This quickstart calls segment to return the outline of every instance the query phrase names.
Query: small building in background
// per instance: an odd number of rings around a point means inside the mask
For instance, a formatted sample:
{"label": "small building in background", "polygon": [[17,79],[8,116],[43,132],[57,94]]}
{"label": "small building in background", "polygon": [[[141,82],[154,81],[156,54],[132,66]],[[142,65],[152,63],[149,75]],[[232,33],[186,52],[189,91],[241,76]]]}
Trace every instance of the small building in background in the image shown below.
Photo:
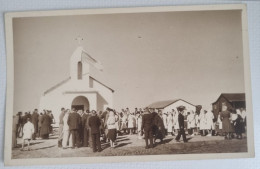
{"label": "small building in background", "polygon": [[215,117],[217,117],[220,111],[221,112],[222,110],[222,104],[226,105],[229,111],[233,111],[238,108],[246,108],[245,95],[245,93],[222,93],[214,103],[212,103],[212,109]]}
{"label": "small building in background", "polygon": [[174,109],[177,113],[177,107],[181,106],[185,106],[186,110],[185,111],[185,115],[187,111],[188,112],[192,112],[190,111],[196,112],[196,106],[194,105],[193,104],[181,99],[177,99],[175,100],[171,100],[161,101],[155,102],[151,104],[148,106],[146,107],[151,108],[157,109],[162,111],[162,113],[165,113],[173,111],[171,110]]}

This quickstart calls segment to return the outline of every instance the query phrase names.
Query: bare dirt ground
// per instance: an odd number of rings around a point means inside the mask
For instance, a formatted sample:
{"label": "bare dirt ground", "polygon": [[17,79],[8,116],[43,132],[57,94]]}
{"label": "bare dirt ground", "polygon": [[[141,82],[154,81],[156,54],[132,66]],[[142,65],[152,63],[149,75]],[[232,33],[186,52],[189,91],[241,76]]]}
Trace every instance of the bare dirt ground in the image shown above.
{"label": "bare dirt ground", "polygon": [[[100,156],[114,156],[147,155],[172,154],[183,154],[206,153],[228,153],[243,152],[247,152],[247,144],[246,139],[239,140],[235,139],[231,140],[224,140],[223,137],[218,136],[206,137],[197,136],[193,137],[188,137],[188,143],[178,142],[174,140],[175,136],[168,136],[164,139],[163,144],[156,143],[156,146],[152,149],[145,149],[144,146],[145,143],[143,139],[138,139],[137,135],[127,135],[119,136],[117,140],[117,147],[113,149],[109,147],[109,143],[103,143],[102,146],[103,151],[101,152],[93,153],[91,148],[87,147],[82,147],[77,149],[73,149],[69,148],[67,149],[57,148],[57,136],[53,135],[47,140],[38,139],[31,142],[31,151],[22,151],[18,148],[13,149],[12,154],[12,159],[29,158],[43,158],[49,157],[53,158],[58,157],[77,157]],[[18,139],[19,148],[20,146],[22,139]]]}

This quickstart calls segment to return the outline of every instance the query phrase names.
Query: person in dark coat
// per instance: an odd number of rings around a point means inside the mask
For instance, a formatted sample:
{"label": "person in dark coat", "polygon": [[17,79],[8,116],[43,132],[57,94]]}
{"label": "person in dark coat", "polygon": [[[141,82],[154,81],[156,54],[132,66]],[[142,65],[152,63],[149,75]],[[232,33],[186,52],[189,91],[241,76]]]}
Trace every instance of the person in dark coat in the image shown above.
{"label": "person in dark coat", "polygon": [[223,132],[225,136],[224,138],[227,139],[231,139],[231,132],[233,131],[230,120],[231,114],[231,112],[227,110],[227,106],[226,105],[222,105],[222,112],[220,112],[220,117],[222,121],[222,132]]}
{"label": "person in dark coat", "polygon": [[38,117],[38,137],[41,137],[41,133],[42,119],[43,115],[41,112],[40,115]]}
{"label": "person in dark coat", "polygon": [[79,128],[78,132],[79,138],[79,144],[82,145],[83,145],[84,133],[84,126],[82,124],[82,117],[84,113],[84,111],[82,110],[78,110],[77,113],[79,114],[80,118]]}
{"label": "person in dark coat", "polygon": [[79,127],[81,122],[81,118],[79,114],[77,113],[75,109],[72,109],[72,113],[70,113],[67,121],[68,127],[69,125],[70,134],[72,137],[72,148],[75,148],[75,144],[78,149],[79,145]]}
{"label": "person in dark coat", "polygon": [[98,152],[102,151],[101,147],[100,136],[100,128],[101,124],[100,119],[97,115],[97,114],[95,110],[92,110],[91,112],[92,116],[89,119],[89,125],[91,133],[92,143],[93,152],[97,152],[98,150]]}
{"label": "person in dark coat", "polygon": [[83,136],[83,147],[88,147],[89,145],[89,127],[88,122],[89,122],[88,120],[90,116],[89,113],[85,112],[87,113],[83,113],[82,118],[82,126],[84,127]]}
{"label": "person in dark coat", "polygon": [[163,141],[164,136],[165,138],[165,128],[163,122],[162,117],[160,117],[160,115],[155,112],[153,112],[154,116],[154,126],[153,130],[155,138],[154,137],[154,141],[155,143],[156,139],[160,139],[160,143],[164,142]]}
{"label": "person in dark coat", "polygon": [[50,117],[47,113],[46,110],[42,117],[41,122],[41,135],[42,139],[47,139],[49,138],[51,123],[52,123],[52,119]]}
{"label": "person in dark coat", "polygon": [[244,124],[243,123],[243,119],[241,115],[240,110],[237,110],[236,115],[236,117],[233,123],[234,123],[235,131],[237,139],[242,139],[242,133],[245,132]]}
{"label": "person in dark coat", "polygon": [[[103,128],[102,135],[103,133],[103,141],[106,142],[107,140],[108,129],[107,124],[108,115],[108,111],[104,111],[104,113],[103,111],[100,117],[101,121],[102,119],[101,123],[101,127]],[[103,127],[102,125],[102,120],[103,122]]]}
{"label": "person in dark coat", "polygon": [[179,142],[181,135],[182,137],[184,142],[187,142],[185,131],[184,126],[185,128],[184,119],[184,111],[185,107],[183,106],[181,106],[177,108],[178,112],[179,112],[178,117],[179,128],[180,128],[178,132],[178,134],[176,138],[174,139]]}
{"label": "person in dark coat", "polygon": [[34,132],[32,136],[32,140],[35,140],[36,138],[36,137],[38,130],[38,119],[39,121],[38,117],[39,117],[38,111],[39,110],[35,109],[31,117],[32,123],[34,126]]}
{"label": "person in dark coat", "polygon": [[17,130],[16,137],[19,138],[21,137],[20,133],[22,133],[23,127],[23,121],[22,116],[22,112],[18,112],[17,117],[18,115],[18,119]]}
{"label": "person in dark coat", "polygon": [[[145,145],[146,143],[145,149],[152,148],[154,147],[153,142],[153,115],[150,113],[148,108],[145,108],[144,113],[142,119],[142,125],[141,130],[143,131],[144,129]],[[148,143],[148,138],[150,141],[150,146]]]}

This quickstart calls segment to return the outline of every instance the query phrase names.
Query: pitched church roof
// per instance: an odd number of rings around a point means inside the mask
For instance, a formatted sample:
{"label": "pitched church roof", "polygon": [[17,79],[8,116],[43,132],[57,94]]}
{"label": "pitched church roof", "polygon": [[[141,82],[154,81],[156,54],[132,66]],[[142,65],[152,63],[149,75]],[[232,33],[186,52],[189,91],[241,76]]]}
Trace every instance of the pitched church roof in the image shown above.
{"label": "pitched church roof", "polygon": [[[44,96],[45,95],[49,93],[60,86],[61,86],[67,82],[72,78],[70,77],[67,78],[60,82],[55,85],[44,92]],[[113,92],[114,92],[114,90],[103,83],[94,78],[95,77],[90,76],[89,77],[98,83],[102,85],[107,88]]]}
{"label": "pitched church roof", "polygon": [[180,99],[176,99],[174,100],[168,100],[155,102],[151,104],[148,106],[146,107],[151,108],[162,109],[180,100],[185,102],[191,105],[196,106],[184,100]]}

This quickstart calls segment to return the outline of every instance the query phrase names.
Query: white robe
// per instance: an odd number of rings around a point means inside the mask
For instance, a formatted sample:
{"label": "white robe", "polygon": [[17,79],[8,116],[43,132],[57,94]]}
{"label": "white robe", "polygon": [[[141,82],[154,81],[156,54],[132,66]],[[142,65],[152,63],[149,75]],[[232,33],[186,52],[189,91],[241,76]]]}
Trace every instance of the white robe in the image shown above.
{"label": "white robe", "polygon": [[194,114],[189,114],[187,117],[187,127],[188,129],[195,128],[195,118]]}
{"label": "white robe", "polygon": [[205,113],[204,115],[203,111],[201,114],[200,112],[200,118],[199,116],[200,122],[200,130],[204,130],[207,129],[207,118]]}
{"label": "white robe", "polygon": [[130,114],[128,117],[128,128],[135,128],[136,126],[136,120],[134,115]]}
{"label": "white robe", "polygon": [[165,114],[162,115],[164,127],[167,128],[167,115]]}
{"label": "white robe", "polygon": [[199,128],[200,126],[199,115],[197,113],[195,116],[195,126]]}
{"label": "white robe", "polygon": [[23,130],[23,139],[32,139],[32,136],[34,132],[34,126],[29,120],[25,125],[24,123]]}
{"label": "white robe", "polygon": [[205,129],[212,130],[210,129],[214,130],[215,128],[213,121],[214,117],[213,113],[211,112],[207,112],[206,115],[207,122],[206,122],[207,124],[207,128]]}
{"label": "white robe", "polygon": [[138,132],[141,131],[142,123],[142,118],[141,114],[138,118],[137,116],[137,122]]}
{"label": "white robe", "polygon": [[72,147],[72,136],[69,135],[70,131],[69,130],[69,125],[67,123],[68,118],[69,114],[65,114],[65,116],[63,118],[64,125],[63,126],[63,136],[62,143],[62,147],[65,147],[63,148],[67,147],[67,143],[69,139],[69,147]]}
{"label": "white robe", "polygon": [[167,132],[172,132],[173,130],[172,131],[173,125],[173,116],[172,115],[168,115],[167,120]]}
{"label": "white robe", "polygon": [[220,115],[218,115],[218,117],[217,121],[219,125],[219,129],[222,129],[222,122],[220,118]]}

